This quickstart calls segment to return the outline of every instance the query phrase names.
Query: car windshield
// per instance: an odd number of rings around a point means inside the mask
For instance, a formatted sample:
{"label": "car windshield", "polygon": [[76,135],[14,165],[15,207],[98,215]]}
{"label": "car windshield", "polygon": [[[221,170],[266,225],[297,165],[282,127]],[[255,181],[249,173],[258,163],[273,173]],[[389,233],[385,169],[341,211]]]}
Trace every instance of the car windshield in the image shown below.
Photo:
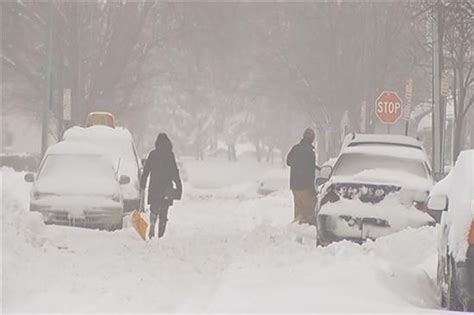
{"label": "car windshield", "polygon": [[393,171],[403,171],[420,177],[427,178],[427,172],[422,160],[408,159],[388,156],[364,154],[360,153],[347,153],[342,155],[334,170],[333,175],[336,176],[353,176],[367,170],[382,169]]}
{"label": "car windshield", "polygon": [[47,156],[41,168],[38,178],[43,179],[66,177],[72,180],[77,180],[91,178],[100,178],[112,180],[116,177],[112,166],[105,158],[99,155],[84,155],[62,154],[57,155],[51,155]]}

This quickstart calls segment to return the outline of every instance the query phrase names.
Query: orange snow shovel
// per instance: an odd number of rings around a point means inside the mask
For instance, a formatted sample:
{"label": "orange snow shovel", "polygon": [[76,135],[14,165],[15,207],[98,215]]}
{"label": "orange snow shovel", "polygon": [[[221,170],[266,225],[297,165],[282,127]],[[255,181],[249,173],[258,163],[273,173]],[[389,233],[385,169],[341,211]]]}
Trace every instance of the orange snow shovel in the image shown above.
{"label": "orange snow shovel", "polygon": [[143,198],[143,194],[141,194],[140,199],[140,204],[139,209],[134,209],[134,210],[131,215],[132,225],[140,237],[144,240],[146,240],[147,233],[149,228],[149,223],[144,216]]}

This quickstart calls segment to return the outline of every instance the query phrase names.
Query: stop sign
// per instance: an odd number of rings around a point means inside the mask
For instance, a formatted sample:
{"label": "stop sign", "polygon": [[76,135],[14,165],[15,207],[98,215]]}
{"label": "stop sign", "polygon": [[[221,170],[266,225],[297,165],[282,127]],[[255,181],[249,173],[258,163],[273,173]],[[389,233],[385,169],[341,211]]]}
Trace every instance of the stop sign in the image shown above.
{"label": "stop sign", "polygon": [[375,112],[380,121],[385,124],[394,124],[401,118],[403,110],[402,105],[402,101],[395,91],[383,91],[377,99],[376,102]]}

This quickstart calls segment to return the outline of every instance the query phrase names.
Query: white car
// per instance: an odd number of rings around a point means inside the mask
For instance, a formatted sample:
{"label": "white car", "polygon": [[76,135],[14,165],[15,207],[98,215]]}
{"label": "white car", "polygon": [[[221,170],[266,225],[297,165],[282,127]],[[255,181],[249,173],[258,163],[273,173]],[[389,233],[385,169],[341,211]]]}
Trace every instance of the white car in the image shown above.
{"label": "white car", "polygon": [[116,171],[119,176],[124,175],[130,177],[130,183],[122,187],[123,198],[124,202],[124,213],[126,214],[138,208],[140,204],[140,178],[142,170],[142,164],[138,154],[131,134],[127,129],[119,127],[112,128],[107,126],[95,125],[86,128],[78,127],[73,127],[69,129],[64,133],[63,140],[67,142],[85,142],[93,144],[101,148],[104,154],[109,156],[113,161]]}
{"label": "white car", "polygon": [[111,230],[122,228],[123,205],[122,194],[120,185],[127,185],[131,178],[123,175],[118,179],[111,160],[103,155],[100,149],[85,143],[75,143],[61,142],[50,147],[47,151],[42,161],[37,176],[32,173],[25,174],[25,181],[33,183],[31,190],[30,203],[30,211],[39,211],[43,216],[45,223],[78,226],[94,228],[103,228]]}
{"label": "white car", "polygon": [[321,175],[316,182],[320,189],[320,196],[317,207],[317,218],[318,244],[326,245],[332,242],[346,239],[359,242],[369,239],[373,239],[399,231],[409,227],[418,227],[426,225],[435,225],[435,221],[425,210],[424,203],[433,185],[432,173],[427,156],[419,143],[414,139],[403,136],[387,136],[385,141],[384,135],[351,135],[353,141],[346,141],[333,167],[326,165],[321,170]]}
{"label": "white car", "polygon": [[461,152],[456,164],[447,177],[434,187],[427,202],[428,209],[441,212],[440,233],[438,243],[438,269],[437,278],[442,306],[454,311],[465,311],[474,312],[474,150]]}

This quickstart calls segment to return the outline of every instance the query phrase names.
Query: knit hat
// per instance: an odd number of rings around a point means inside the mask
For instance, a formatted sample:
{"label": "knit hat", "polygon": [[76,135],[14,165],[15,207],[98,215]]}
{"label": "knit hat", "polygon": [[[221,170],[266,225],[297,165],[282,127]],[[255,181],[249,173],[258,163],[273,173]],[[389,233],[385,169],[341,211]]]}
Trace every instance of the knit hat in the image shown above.
{"label": "knit hat", "polygon": [[315,137],[315,133],[313,129],[309,128],[308,128],[304,131],[303,138],[304,139],[311,142],[312,143],[314,141]]}

